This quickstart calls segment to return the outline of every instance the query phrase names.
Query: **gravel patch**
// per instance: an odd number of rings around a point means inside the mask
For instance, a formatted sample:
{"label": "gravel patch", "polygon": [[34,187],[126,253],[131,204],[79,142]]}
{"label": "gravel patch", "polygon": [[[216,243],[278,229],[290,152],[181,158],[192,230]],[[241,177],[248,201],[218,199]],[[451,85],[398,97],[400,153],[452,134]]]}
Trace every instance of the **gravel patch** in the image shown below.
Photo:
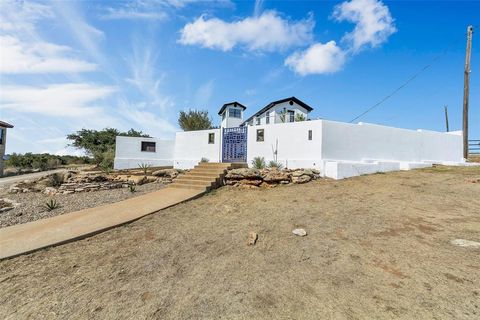
{"label": "gravel patch", "polygon": [[[21,204],[13,209],[6,212],[0,213],[0,228],[63,214],[88,208],[95,207],[105,204],[117,202],[123,200],[143,194],[158,190],[166,186],[161,183],[154,182],[135,187],[137,191],[133,193],[127,188],[104,190],[92,192],[78,193],[64,195],[62,194],[51,197],[39,192],[34,192],[15,194],[8,194],[3,190],[4,194],[0,197],[8,198]],[[51,198],[56,199],[59,204],[58,208],[51,211],[47,211],[44,204]]]}

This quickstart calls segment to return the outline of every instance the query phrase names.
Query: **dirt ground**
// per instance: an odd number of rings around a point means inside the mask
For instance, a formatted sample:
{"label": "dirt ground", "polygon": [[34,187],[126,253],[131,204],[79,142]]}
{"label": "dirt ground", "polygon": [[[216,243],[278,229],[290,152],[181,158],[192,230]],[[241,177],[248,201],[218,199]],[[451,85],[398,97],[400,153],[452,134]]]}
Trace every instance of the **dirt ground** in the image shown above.
{"label": "dirt ground", "polygon": [[[480,248],[467,248],[450,244],[453,239],[480,241],[480,168],[439,168],[365,176],[340,181],[320,180],[302,185],[283,186],[272,189],[255,189],[221,188],[201,198],[173,207],[126,225],[86,239],[0,262],[0,318],[5,319],[385,319],[390,318],[413,319],[480,319]],[[255,246],[246,246],[249,231],[256,231],[260,236]],[[293,235],[291,230],[297,227],[305,228],[309,234],[303,238]]]}

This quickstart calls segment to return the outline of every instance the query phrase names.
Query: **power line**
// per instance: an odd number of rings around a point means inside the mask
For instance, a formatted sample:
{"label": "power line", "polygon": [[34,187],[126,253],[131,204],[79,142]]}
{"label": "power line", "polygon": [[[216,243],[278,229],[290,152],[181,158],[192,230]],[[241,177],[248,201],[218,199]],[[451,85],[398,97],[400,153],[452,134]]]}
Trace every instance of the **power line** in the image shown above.
{"label": "power line", "polygon": [[453,41],[444,49],[443,49],[441,53],[435,57],[426,65],[418,71],[413,75],[406,81],[378,102],[373,105],[357,116],[348,122],[351,123],[362,117],[383,103],[389,99],[398,92],[405,87],[417,77],[428,69],[438,60],[444,55],[446,54],[449,49],[460,41],[460,39]]}

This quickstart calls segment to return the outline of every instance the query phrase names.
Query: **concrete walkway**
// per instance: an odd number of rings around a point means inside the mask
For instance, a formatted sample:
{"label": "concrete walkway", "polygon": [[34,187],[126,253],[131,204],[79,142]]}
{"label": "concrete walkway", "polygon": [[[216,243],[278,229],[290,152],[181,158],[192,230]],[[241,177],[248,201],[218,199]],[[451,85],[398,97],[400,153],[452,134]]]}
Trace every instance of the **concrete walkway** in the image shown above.
{"label": "concrete walkway", "polygon": [[43,171],[31,173],[18,175],[5,177],[1,177],[0,180],[0,186],[2,186],[22,181],[26,180],[35,179],[55,173],[65,172],[68,169],[60,168],[62,169],[58,169]]}
{"label": "concrete walkway", "polygon": [[8,258],[47,247],[86,237],[125,223],[130,222],[157,211],[199,196],[203,194],[205,190],[194,189],[168,188],[115,203],[74,212],[23,224],[16,225],[0,229],[0,259]]}

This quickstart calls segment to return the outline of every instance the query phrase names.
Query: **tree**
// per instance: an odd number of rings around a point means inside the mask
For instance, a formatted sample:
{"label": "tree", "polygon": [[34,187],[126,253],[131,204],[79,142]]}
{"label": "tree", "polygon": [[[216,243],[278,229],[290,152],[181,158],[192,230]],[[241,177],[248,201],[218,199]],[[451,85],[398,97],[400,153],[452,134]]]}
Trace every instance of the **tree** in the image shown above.
{"label": "tree", "polygon": [[145,134],[141,131],[137,131],[132,129],[126,132],[121,132],[114,128],[106,128],[102,130],[95,130],[83,129],[71,134],[67,135],[67,139],[73,141],[69,146],[72,146],[79,149],[83,149],[88,155],[94,157],[94,163],[98,165],[101,164],[105,167],[113,167],[113,161],[115,146],[115,142],[116,136],[143,137],[149,137],[149,135]]}
{"label": "tree", "polygon": [[198,110],[189,110],[188,112],[180,111],[178,122],[180,127],[185,131],[201,130],[210,129],[212,128],[212,124],[211,120],[208,115],[208,111],[204,110],[196,111]]}

